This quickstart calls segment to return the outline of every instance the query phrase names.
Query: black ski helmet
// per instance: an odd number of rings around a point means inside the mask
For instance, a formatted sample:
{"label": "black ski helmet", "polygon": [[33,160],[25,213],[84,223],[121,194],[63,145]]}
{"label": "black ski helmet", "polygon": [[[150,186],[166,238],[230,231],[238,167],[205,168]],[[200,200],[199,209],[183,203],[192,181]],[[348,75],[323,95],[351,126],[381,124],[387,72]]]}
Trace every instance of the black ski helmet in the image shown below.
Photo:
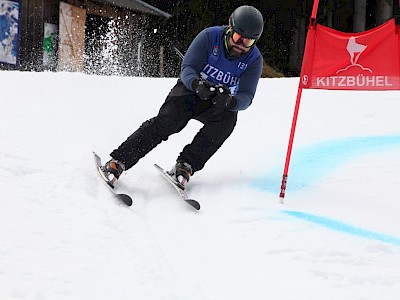
{"label": "black ski helmet", "polygon": [[263,32],[264,25],[264,21],[262,15],[259,10],[252,6],[239,6],[231,15],[229,21],[230,26],[232,27],[234,31],[247,38],[252,38],[258,40]]}

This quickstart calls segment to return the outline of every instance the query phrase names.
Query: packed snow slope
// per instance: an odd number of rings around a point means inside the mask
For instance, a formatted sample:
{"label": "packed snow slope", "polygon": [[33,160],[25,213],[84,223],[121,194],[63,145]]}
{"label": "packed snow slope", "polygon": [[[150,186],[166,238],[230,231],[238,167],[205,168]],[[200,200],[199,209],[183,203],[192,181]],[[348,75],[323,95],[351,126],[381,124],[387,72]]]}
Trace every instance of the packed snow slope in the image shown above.
{"label": "packed snow slope", "polygon": [[94,167],[92,151],[96,151],[106,161],[110,153],[143,122],[156,114],[176,79],[102,77],[71,73],[27,73],[2,71],[0,75],[1,90],[0,97],[0,299],[54,300],[59,299],[194,299],[363,300],[395,300],[400,296],[400,125],[398,117],[400,106],[400,92],[351,92],[304,90],[290,166],[285,204],[279,204],[280,186],[299,79],[261,79],[252,107],[240,113],[235,131],[202,171],[195,174],[188,187],[188,194],[201,203],[202,209],[197,212],[181,200],[153,167],[154,162],[170,169],[183,146],[190,142],[202,124],[194,120],[180,133],[170,137],[121,177],[119,189],[133,197],[133,207],[127,207],[117,201],[101,182]]}

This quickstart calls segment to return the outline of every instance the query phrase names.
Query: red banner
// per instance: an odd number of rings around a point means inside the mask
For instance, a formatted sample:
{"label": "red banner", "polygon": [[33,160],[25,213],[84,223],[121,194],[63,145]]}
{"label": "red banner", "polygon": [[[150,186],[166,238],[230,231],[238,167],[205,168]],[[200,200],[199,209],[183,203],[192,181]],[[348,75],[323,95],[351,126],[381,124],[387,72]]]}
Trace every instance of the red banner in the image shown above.
{"label": "red banner", "polygon": [[319,24],[311,25],[308,31],[306,46],[300,80],[300,88],[324,89],[347,90],[400,90],[400,25],[395,25],[395,19],[392,19],[384,24],[371,30],[359,33],[345,33],[337,31]]}

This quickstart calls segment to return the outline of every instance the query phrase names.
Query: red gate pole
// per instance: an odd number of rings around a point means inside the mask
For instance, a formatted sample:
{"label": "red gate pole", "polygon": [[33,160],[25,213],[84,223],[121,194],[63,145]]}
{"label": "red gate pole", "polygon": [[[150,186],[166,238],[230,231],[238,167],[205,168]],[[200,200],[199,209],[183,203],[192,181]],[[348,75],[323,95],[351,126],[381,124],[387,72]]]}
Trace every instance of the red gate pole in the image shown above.
{"label": "red gate pole", "polygon": [[[280,202],[282,203],[285,196],[287,181],[289,167],[295,132],[300,104],[303,89],[300,83],[299,85],[294,112],[291,129],[289,140],[286,157],[284,169],[281,186],[280,193]],[[313,26],[315,30],[316,22],[316,17],[318,9],[319,0],[314,0],[312,13],[309,27]],[[304,54],[302,68],[304,67],[304,59],[308,54],[307,50]],[[309,49],[306,44],[306,50]],[[307,44],[307,39],[306,42]]]}
{"label": "red gate pole", "polygon": [[[319,4],[319,0],[315,0],[313,4],[313,8],[312,12],[311,19],[316,19],[317,12]],[[400,3],[400,0],[399,1]]]}
{"label": "red gate pole", "polygon": [[286,186],[287,182],[288,172],[290,161],[292,149],[297,120],[299,110],[301,97],[303,88],[299,84],[298,90],[297,96],[294,113],[292,123],[287,152],[284,170],[281,187],[280,198],[280,202],[283,203],[283,199],[285,196]]}

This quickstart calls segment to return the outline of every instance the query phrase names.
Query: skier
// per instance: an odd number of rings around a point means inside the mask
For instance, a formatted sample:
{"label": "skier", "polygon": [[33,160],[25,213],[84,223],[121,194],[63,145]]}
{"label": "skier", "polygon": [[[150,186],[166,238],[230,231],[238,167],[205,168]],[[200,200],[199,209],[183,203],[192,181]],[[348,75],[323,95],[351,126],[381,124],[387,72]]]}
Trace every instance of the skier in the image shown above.
{"label": "skier", "polygon": [[122,173],[132,167],[143,157],[163,141],[167,140],[170,135],[181,131],[191,119],[196,119],[204,124],[191,143],[184,147],[170,173],[182,189],[194,173],[202,169],[205,164],[231,134],[236,124],[238,111],[247,109],[251,105],[262,70],[263,60],[258,48],[255,44],[262,34],[264,23],[261,13],[255,8],[251,6],[240,6],[230,16],[228,26],[217,26],[206,28],[197,35],[189,47],[181,65],[181,72],[177,84],[173,87],[159,111],[158,115],[146,121],[116,149],[109,155],[113,158],[101,168],[112,186],[114,185]]}

